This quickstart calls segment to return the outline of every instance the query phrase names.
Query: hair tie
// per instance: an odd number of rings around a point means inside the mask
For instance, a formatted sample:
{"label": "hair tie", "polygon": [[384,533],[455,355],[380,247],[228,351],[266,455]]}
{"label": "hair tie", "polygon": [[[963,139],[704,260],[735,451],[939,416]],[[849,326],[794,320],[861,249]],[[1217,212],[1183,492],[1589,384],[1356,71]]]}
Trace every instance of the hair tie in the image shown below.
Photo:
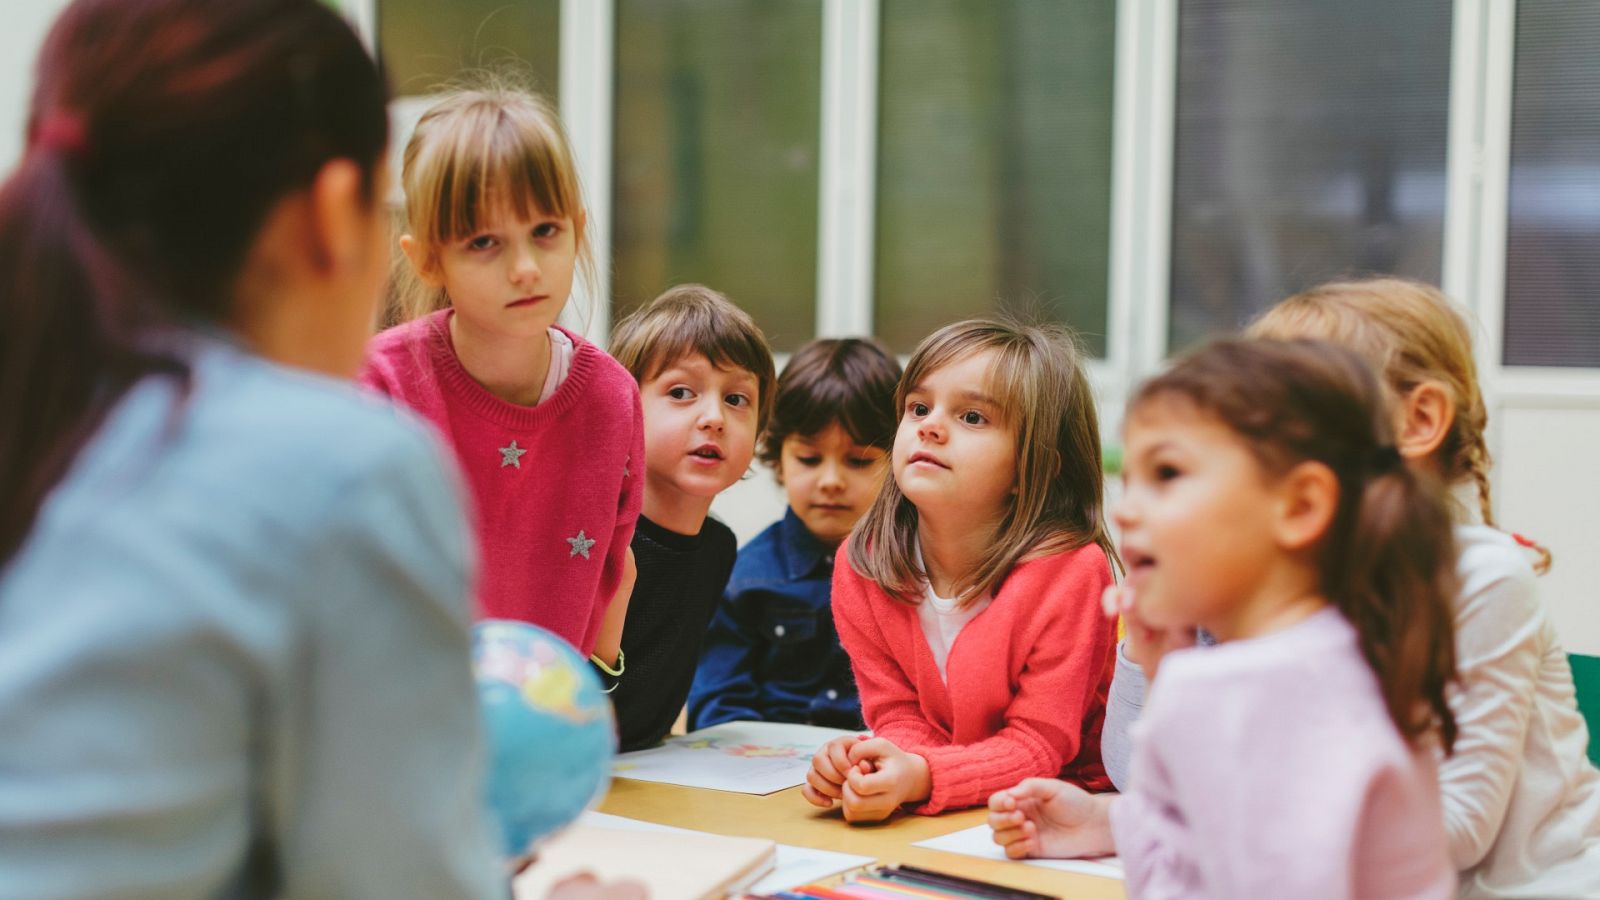
{"label": "hair tie", "polygon": [[54,112],[47,116],[38,124],[35,134],[35,142],[38,146],[68,158],[81,157],[87,149],[87,133],[83,121],[78,115],[68,112]]}
{"label": "hair tie", "polygon": [[1517,544],[1525,548],[1539,550],[1541,546],[1534,540],[1519,533],[1511,533],[1511,536]]}
{"label": "hair tie", "polygon": [[1380,474],[1386,473],[1400,466],[1402,462],[1402,458],[1396,446],[1391,444],[1377,447],[1371,457],[1370,464],[1373,471]]}

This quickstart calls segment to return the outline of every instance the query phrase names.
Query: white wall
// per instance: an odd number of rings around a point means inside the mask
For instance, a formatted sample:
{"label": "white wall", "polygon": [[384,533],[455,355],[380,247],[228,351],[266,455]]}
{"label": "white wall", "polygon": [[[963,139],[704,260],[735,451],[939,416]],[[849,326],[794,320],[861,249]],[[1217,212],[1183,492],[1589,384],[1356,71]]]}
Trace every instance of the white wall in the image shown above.
{"label": "white wall", "polygon": [[32,75],[39,45],[55,17],[67,4],[67,0],[5,0],[4,11],[0,13],[0,171],[9,171],[20,155],[23,144],[23,131],[29,94],[32,87]]}
{"label": "white wall", "polygon": [[1593,397],[1587,405],[1549,403],[1508,405],[1497,410],[1498,453],[1495,471],[1496,514],[1502,527],[1539,541],[1551,550],[1555,559],[1550,573],[1539,580],[1540,593],[1567,651],[1600,656],[1600,484],[1600,403]]}

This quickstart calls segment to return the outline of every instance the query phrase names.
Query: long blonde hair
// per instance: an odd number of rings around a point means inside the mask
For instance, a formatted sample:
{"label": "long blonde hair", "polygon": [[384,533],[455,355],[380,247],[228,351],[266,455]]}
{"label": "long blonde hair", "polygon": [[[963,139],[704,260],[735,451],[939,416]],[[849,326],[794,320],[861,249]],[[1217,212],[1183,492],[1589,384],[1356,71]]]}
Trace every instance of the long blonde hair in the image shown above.
{"label": "long blonde hair", "polygon": [[[1100,546],[1114,566],[1120,564],[1104,522],[1101,444],[1095,403],[1080,362],[1083,353],[1071,331],[1062,325],[1030,325],[1002,317],[966,320],[945,327],[926,338],[912,354],[896,393],[896,408],[903,417],[907,394],[935,370],[984,350],[995,352],[988,392],[999,399],[1005,419],[1016,428],[1017,489],[991,543],[991,549],[977,569],[956,585],[963,607],[996,590],[1012,569],[1027,556],[1056,553],[1093,543]],[[853,569],[898,598],[914,603],[926,579],[917,554],[918,512],[890,477],[850,538],[847,557]]]}
{"label": "long blonde hair", "polygon": [[[404,151],[401,179],[405,195],[404,231],[420,244],[430,265],[444,243],[469,237],[480,229],[492,202],[507,203],[518,216],[547,215],[571,219],[576,232],[578,270],[586,285],[595,284],[595,261],[586,232],[583,200],[575,159],[559,117],[545,99],[498,79],[483,86],[455,90],[424,112]],[[394,273],[394,317],[404,322],[450,305],[444,290],[426,285],[405,255],[398,257]]]}
{"label": "long blonde hair", "polygon": [[[1442,478],[1451,485],[1470,478],[1476,486],[1481,517],[1486,525],[1497,528],[1493,513],[1489,475],[1491,460],[1486,443],[1487,411],[1479,385],[1470,332],[1465,319],[1442,292],[1430,285],[1401,278],[1388,277],[1327,283],[1287,298],[1259,317],[1246,331],[1250,336],[1282,339],[1304,337],[1325,339],[1357,352],[1373,366],[1396,396],[1404,397],[1425,381],[1441,386],[1452,398],[1456,413],[1436,454]],[[1528,542],[1540,558],[1535,568],[1542,573],[1550,568],[1551,555],[1547,548]]]}

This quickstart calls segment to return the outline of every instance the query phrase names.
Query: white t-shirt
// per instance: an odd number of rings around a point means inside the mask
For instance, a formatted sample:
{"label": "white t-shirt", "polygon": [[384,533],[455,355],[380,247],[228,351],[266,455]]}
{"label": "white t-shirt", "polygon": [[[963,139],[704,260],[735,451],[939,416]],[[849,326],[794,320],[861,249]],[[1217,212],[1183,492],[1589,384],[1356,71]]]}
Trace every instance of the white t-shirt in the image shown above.
{"label": "white t-shirt", "polygon": [[536,405],[546,402],[556,391],[569,375],[575,352],[575,346],[571,339],[559,329],[552,327],[548,330],[551,347],[549,367],[543,388]]}
{"label": "white t-shirt", "polygon": [[[938,596],[930,583],[925,585],[923,602],[917,605],[922,630],[934,657],[942,681],[948,682],[946,673],[949,651],[963,627],[992,602],[992,596],[986,594],[964,609],[957,607],[958,599]],[[923,564],[924,572],[927,567],[924,559]]]}

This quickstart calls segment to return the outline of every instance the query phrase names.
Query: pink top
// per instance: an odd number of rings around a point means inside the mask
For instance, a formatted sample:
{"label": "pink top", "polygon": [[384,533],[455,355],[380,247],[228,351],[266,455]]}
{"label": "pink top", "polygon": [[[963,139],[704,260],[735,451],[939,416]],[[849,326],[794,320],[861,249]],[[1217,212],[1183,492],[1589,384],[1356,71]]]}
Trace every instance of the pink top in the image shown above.
{"label": "pink top", "polygon": [[835,567],[832,606],[840,639],[851,660],[866,722],[876,734],[928,759],[932,795],[916,812],[927,813],[984,803],[990,794],[1032,776],[1062,777],[1093,790],[1110,789],[1099,755],[1100,733],[1115,648],[1115,625],[1101,611],[1100,596],[1112,580],[1108,559],[1098,546],[1091,545],[1019,564],[1001,584],[991,603],[962,628],[949,649],[946,665],[948,687],[924,635],[917,606],[891,598],[882,588],[845,565]]}
{"label": "pink top", "polygon": [[1372,672],[1360,652],[1354,630],[1336,609],[1327,608],[1295,626],[1265,637],[1176,652],[1164,659],[1140,721],[1133,727],[1132,789],[1112,804],[1111,821],[1131,897],[1290,898],[1295,900],[1413,898],[1453,898],[1457,879],[1449,858],[1431,746],[1411,748],[1392,725]]}
{"label": "pink top", "polygon": [[603,614],[620,583],[626,554],[643,501],[643,430],[638,388],[628,372],[601,350],[572,332],[562,330],[575,347],[566,377],[547,400],[529,408],[495,397],[468,374],[454,353],[447,325],[451,310],[442,311],[379,333],[369,344],[360,382],[404,402],[432,423],[452,447],[471,490],[480,556],[477,614],[481,617],[525,620],[554,631],[586,654],[592,652]]}

